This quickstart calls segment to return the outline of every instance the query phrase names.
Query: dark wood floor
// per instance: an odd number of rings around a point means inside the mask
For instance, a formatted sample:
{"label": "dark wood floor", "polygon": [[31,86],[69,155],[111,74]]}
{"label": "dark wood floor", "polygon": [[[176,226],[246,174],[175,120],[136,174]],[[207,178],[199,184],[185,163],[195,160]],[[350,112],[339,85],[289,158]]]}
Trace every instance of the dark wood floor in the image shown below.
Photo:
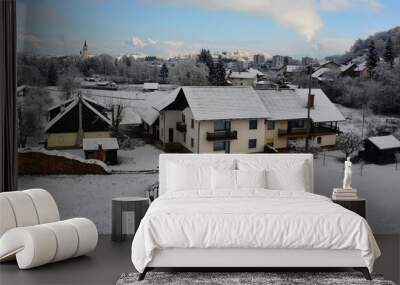
{"label": "dark wood floor", "polygon": [[[130,272],[135,271],[130,260],[130,250],[131,242],[130,240],[120,243],[111,242],[110,236],[100,236],[98,246],[96,251],[87,256],[77,258],[28,270],[19,270],[15,262],[11,262],[0,265],[0,285],[19,284],[115,284],[121,274],[125,272]],[[375,272],[384,274],[385,278],[393,281],[398,284],[400,280],[400,235],[375,235],[382,252],[382,256],[376,261],[375,268]]]}

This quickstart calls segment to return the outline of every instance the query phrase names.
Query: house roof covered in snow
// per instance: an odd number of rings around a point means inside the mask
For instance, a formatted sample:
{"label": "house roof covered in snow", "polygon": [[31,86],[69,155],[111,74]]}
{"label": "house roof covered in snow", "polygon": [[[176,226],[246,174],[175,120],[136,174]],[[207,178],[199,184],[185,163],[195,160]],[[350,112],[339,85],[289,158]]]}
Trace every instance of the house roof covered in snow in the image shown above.
{"label": "house roof covered in snow", "polygon": [[143,89],[146,90],[158,90],[159,86],[159,83],[153,82],[147,82],[149,83],[144,83],[143,85]]}
{"label": "house roof covered in snow", "polygon": [[349,70],[350,69],[355,66],[355,64],[351,62],[350,63],[343,65],[340,66],[340,68],[341,72],[345,72]]}
{"label": "house roof covered in snow", "polygon": [[379,136],[371,137],[366,140],[368,140],[381,150],[392,149],[396,148],[400,148],[400,142],[397,138],[392,135],[387,135],[389,136]]}
{"label": "house roof covered in snow", "polygon": [[89,139],[83,139],[83,142],[82,147],[84,151],[93,151],[98,149],[100,144],[103,150],[118,150],[119,146],[118,142],[116,138],[91,138]]}
{"label": "house roof covered in snow", "polygon": [[[185,97],[192,112],[195,120],[209,120],[232,119],[266,118],[271,116],[264,106],[254,89],[250,87],[180,87],[175,97],[182,91],[182,93]],[[164,107],[165,109],[169,104]]]}
{"label": "house roof covered in snow", "polygon": [[139,115],[144,122],[150,126],[154,124],[159,117],[159,109],[161,109],[173,102],[175,99],[177,94],[177,90],[175,88],[172,92],[161,91],[157,91],[148,93],[143,101],[138,101],[133,108]]}
{"label": "house roof covered in snow", "polygon": [[92,104],[98,104],[93,102],[96,102],[82,96],[78,96],[73,99],[73,102],[69,104],[66,108],[51,120],[48,123],[45,129],[45,132],[47,132],[59,121],[67,114],[76,106],[77,106],[80,101],[82,102],[84,106],[85,106],[96,115],[109,126],[113,126],[111,122],[107,117],[100,113],[97,109],[92,106]]}
{"label": "house roof covered in snow", "polygon": [[312,74],[313,79],[314,78],[318,78],[318,79],[326,73],[331,71],[331,69],[324,67],[322,67],[318,69]]}
{"label": "house roof covered in snow", "polygon": [[[271,115],[271,120],[281,120],[302,119],[307,118],[308,89],[285,89],[281,90],[258,90],[256,91],[258,95]],[[312,94],[315,94],[314,106],[310,111],[310,116],[314,123],[346,120],[337,108],[329,99],[321,89],[312,89]]]}
{"label": "house roof covered in snow", "polygon": [[301,106],[299,98],[294,90],[288,89],[283,89],[279,90],[256,90],[259,97],[271,115],[271,120],[286,120],[303,118],[307,118],[307,113],[306,109]]}
{"label": "house roof covered in snow", "polygon": [[[311,92],[315,97],[314,102],[314,108],[311,108],[310,116],[314,122],[320,122],[341,121],[345,121],[344,117],[337,107],[331,101],[323,91],[322,89],[312,89]],[[307,89],[295,89],[295,92],[299,95],[300,99],[300,104],[306,109],[307,104],[308,100],[308,96],[309,90]]]}
{"label": "house roof covered in snow", "polygon": [[232,79],[256,79],[258,75],[259,76],[263,76],[265,74],[254,68],[250,68],[247,70],[242,72],[238,71],[234,71],[230,73],[228,77]]}

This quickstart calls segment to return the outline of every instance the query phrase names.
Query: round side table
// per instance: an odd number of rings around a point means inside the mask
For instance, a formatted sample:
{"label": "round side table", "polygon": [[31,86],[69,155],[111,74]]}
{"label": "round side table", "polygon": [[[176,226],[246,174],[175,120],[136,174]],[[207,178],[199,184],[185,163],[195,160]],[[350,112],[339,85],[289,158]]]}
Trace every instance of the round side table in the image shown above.
{"label": "round side table", "polygon": [[117,241],[117,242],[125,240],[127,235],[123,231],[123,212],[134,212],[135,217],[134,225],[135,223],[135,233],[139,226],[141,220],[144,216],[150,204],[150,200],[148,198],[140,197],[117,197],[112,199],[112,241]]}

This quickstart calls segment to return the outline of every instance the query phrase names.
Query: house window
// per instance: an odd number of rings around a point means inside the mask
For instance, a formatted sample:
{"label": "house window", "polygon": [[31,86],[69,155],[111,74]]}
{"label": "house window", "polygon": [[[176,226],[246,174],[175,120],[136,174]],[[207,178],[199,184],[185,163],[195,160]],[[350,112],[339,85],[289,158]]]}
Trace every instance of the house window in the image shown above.
{"label": "house window", "polygon": [[257,147],[257,139],[249,139],[248,142],[248,147],[249,149],[253,149]]}
{"label": "house window", "polygon": [[186,133],[183,134],[183,140],[185,144],[186,142]]}
{"label": "house window", "polygon": [[294,121],[289,121],[288,124],[289,129],[295,128],[300,129],[304,128],[305,127],[304,120],[292,120]]}
{"label": "house window", "polygon": [[322,143],[322,138],[321,137],[317,137],[317,143],[320,144]]}
{"label": "house window", "polygon": [[193,130],[194,126],[194,119],[191,119],[191,127]]}
{"label": "house window", "polygon": [[217,120],[215,121],[214,122],[214,131],[223,131],[230,130],[230,121],[221,120]]}
{"label": "house window", "polygon": [[258,121],[256,120],[249,120],[249,129],[253,130],[256,129],[257,129],[257,125]]}
{"label": "house window", "polygon": [[267,121],[267,129],[270,130],[274,130],[275,128],[275,121]]}
{"label": "house window", "polygon": [[195,139],[191,138],[191,146],[193,149],[194,145],[194,140]]}
{"label": "house window", "polygon": [[186,115],[182,114],[182,122],[185,122],[185,116]]}
{"label": "house window", "polygon": [[213,150],[216,151],[225,151],[226,147],[226,142],[224,141],[216,141],[218,142],[214,142],[213,146]]}

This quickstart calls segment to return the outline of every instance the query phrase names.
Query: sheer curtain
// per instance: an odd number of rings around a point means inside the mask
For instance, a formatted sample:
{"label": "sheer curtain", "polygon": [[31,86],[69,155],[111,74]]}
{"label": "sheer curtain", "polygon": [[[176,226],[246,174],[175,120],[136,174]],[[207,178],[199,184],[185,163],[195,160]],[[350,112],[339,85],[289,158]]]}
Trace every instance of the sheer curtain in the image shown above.
{"label": "sheer curtain", "polygon": [[13,191],[17,189],[17,158],[16,113],[16,5],[15,0],[0,0],[0,191]]}

